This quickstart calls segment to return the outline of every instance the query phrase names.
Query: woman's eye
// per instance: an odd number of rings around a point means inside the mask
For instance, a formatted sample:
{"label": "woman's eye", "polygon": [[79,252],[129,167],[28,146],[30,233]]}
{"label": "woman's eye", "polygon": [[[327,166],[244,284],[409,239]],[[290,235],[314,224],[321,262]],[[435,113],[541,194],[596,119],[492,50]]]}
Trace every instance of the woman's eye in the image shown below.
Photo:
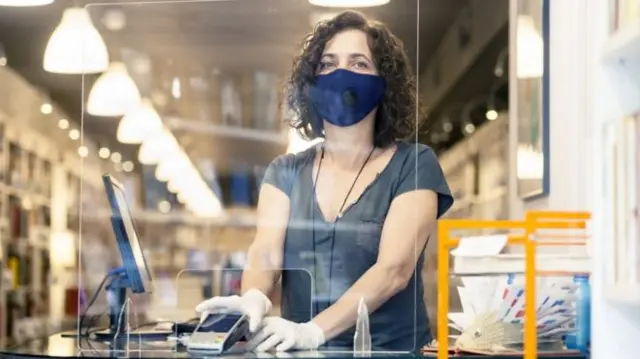
{"label": "woman's eye", "polygon": [[367,63],[365,62],[355,62],[353,66],[358,69],[368,69],[369,67]]}
{"label": "woman's eye", "polygon": [[331,63],[323,62],[325,63],[320,63],[319,68],[320,71],[328,69],[332,67],[332,65]]}

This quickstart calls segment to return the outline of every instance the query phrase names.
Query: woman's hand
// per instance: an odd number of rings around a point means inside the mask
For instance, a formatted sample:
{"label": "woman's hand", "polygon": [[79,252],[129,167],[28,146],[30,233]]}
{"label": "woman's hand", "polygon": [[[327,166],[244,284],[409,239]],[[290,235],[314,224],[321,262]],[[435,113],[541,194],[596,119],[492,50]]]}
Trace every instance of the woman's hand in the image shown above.
{"label": "woman's hand", "polygon": [[271,350],[275,348],[278,351],[287,351],[292,349],[303,350],[313,350],[325,343],[324,331],[311,321],[309,322],[300,324],[289,321],[279,317],[268,317],[263,320],[261,328],[258,332],[248,343],[248,347],[254,351],[259,352],[263,352]]}
{"label": "woman's hand", "polygon": [[231,311],[240,312],[248,316],[249,320],[249,328],[252,333],[258,329],[264,317],[270,310],[272,305],[270,300],[261,292],[255,289],[250,289],[241,296],[214,297],[203,302],[196,306],[196,312],[203,313],[221,311]]}

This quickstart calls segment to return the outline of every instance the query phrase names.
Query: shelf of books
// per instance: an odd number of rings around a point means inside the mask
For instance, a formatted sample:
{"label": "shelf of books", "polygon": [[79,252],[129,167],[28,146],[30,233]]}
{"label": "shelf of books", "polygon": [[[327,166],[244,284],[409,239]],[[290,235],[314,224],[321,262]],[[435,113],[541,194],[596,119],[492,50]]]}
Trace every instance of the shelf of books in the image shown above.
{"label": "shelf of books", "polygon": [[639,210],[640,198],[640,93],[640,2],[633,0],[610,0],[609,34],[602,51],[601,58],[607,83],[613,90],[611,105],[606,111],[608,115],[604,122],[602,142],[605,146],[601,172],[604,176],[605,220],[605,234],[608,244],[606,267],[606,295],[610,301],[636,305],[640,305],[640,214]]}
{"label": "shelf of books", "polygon": [[[0,347],[7,347],[74,326],[78,316],[65,313],[64,296],[67,285],[77,285],[77,281],[68,283],[62,274],[69,274],[69,279],[77,273],[77,239],[80,235],[77,215],[79,187],[72,182],[80,182],[82,170],[89,173],[99,172],[101,162],[96,158],[89,160],[83,167],[77,152],[79,142],[72,139],[57,126],[58,119],[67,117],[55,105],[49,114],[41,113],[41,105],[50,101],[10,68],[0,68],[0,83],[11,89],[0,96]],[[70,241],[62,243],[59,233],[70,233]],[[86,176],[82,181],[88,188],[96,185],[88,180],[92,176]],[[86,138],[83,144],[93,150],[93,144]]]}

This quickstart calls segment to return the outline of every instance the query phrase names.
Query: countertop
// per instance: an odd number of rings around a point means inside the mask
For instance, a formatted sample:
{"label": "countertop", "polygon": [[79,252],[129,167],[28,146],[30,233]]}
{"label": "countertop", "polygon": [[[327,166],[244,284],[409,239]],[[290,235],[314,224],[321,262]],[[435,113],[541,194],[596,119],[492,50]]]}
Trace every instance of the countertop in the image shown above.
{"label": "countertop", "polygon": [[[123,358],[203,358],[207,355],[189,353],[173,342],[166,341],[162,342],[148,342],[141,345],[130,341],[128,346],[125,341],[121,341],[116,345],[83,339],[79,340],[75,338],[64,338],[59,333],[42,339],[32,340],[15,347],[7,349],[0,349],[0,357],[5,358],[64,358],[68,357]],[[237,349],[222,356],[226,358],[353,358],[355,353],[346,351],[295,351],[284,353],[255,353],[247,352]],[[418,356],[407,353],[376,352],[367,357],[382,358],[412,358]],[[469,358],[492,358],[487,356],[451,356],[451,358],[465,359]],[[517,356],[498,356],[494,358],[507,359],[521,359]],[[539,358],[552,359],[566,359],[561,356],[543,356]],[[576,359],[581,357],[571,356],[566,358]]]}

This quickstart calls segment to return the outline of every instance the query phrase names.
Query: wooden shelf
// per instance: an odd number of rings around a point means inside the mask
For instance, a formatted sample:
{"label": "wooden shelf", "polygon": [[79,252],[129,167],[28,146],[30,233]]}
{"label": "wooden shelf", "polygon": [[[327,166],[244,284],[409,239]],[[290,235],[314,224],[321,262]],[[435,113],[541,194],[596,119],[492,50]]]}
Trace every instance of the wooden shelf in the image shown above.
{"label": "wooden shelf", "polygon": [[[453,261],[454,263],[453,273],[456,275],[490,275],[513,274],[524,274],[524,255],[516,254],[499,254],[501,255],[482,257],[455,257]],[[560,275],[572,275],[572,273],[590,273],[592,268],[590,258],[586,256],[574,255],[560,255],[538,254],[536,260],[536,269],[547,274]]]}

